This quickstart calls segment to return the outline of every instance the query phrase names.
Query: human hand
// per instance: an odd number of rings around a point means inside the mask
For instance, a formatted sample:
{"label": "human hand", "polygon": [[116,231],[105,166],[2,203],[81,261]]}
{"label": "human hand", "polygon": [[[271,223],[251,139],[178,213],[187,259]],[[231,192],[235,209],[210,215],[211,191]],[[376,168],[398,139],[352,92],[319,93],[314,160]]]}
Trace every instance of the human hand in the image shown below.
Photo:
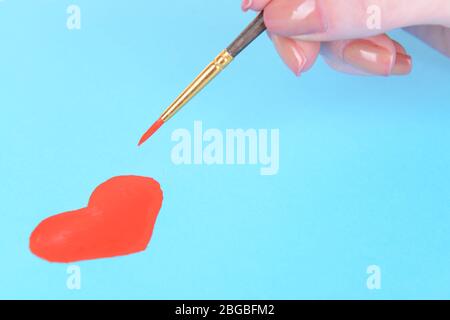
{"label": "human hand", "polygon": [[412,67],[412,59],[403,46],[384,33],[394,29],[404,28],[437,50],[450,57],[450,0],[284,0],[243,0],[242,9],[259,11],[264,10],[264,17],[269,35],[282,59],[297,76],[310,69],[320,53],[331,67],[342,72],[360,75],[375,75],[384,76],[409,74]]}

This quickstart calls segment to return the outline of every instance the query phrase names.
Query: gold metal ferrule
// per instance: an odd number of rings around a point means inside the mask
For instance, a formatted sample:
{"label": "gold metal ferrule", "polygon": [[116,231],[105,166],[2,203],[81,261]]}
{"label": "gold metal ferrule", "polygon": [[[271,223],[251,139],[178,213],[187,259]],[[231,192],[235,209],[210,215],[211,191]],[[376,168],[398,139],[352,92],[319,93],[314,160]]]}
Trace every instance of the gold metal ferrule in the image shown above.
{"label": "gold metal ferrule", "polygon": [[234,59],[227,50],[223,50],[197,77],[194,80],[175,100],[164,112],[159,118],[165,122],[172,117],[213,79]]}

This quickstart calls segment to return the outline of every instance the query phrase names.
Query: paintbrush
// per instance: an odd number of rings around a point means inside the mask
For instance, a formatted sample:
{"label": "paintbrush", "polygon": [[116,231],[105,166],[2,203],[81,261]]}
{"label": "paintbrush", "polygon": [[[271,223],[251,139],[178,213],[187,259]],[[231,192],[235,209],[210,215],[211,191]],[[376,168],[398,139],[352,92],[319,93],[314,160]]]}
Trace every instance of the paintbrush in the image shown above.
{"label": "paintbrush", "polygon": [[247,27],[235,40],[212,61],[194,80],[175,100],[163,113],[160,117],[144,134],[139,141],[138,145],[142,144],[149,138],[166,122],[171,118],[198,93],[213,79],[241,52],[254,40],[262,33],[266,30],[264,22],[263,13],[262,11]]}

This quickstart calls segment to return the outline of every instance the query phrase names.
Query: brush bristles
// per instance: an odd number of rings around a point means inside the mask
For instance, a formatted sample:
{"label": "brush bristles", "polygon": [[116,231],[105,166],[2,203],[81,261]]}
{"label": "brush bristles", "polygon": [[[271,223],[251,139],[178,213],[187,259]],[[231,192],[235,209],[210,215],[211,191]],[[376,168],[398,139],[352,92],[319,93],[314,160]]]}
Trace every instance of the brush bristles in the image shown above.
{"label": "brush bristles", "polygon": [[141,138],[138,144],[138,146],[142,145],[145,142],[164,124],[164,122],[162,119],[158,119],[144,134]]}

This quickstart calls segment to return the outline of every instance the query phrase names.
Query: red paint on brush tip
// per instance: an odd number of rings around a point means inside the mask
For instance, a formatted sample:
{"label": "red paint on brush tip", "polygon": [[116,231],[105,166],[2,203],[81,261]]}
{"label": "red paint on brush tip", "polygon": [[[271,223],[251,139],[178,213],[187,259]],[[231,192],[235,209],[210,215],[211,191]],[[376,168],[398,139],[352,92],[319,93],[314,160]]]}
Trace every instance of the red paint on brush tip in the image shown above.
{"label": "red paint on brush tip", "polygon": [[30,250],[39,257],[48,261],[66,263],[77,261],[111,257],[131,254],[145,250],[150,240],[156,219],[162,205],[163,195],[159,183],[151,178],[136,176],[120,176],[112,178],[98,186],[93,192],[89,200],[87,207],[55,215],[43,220],[30,235]]}
{"label": "red paint on brush tip", "polygon": [[139,147],[141,145],[151,137],[164,123],[165,122],[161,119],[158,119],[144,134],[141,138],[138,144]]}

